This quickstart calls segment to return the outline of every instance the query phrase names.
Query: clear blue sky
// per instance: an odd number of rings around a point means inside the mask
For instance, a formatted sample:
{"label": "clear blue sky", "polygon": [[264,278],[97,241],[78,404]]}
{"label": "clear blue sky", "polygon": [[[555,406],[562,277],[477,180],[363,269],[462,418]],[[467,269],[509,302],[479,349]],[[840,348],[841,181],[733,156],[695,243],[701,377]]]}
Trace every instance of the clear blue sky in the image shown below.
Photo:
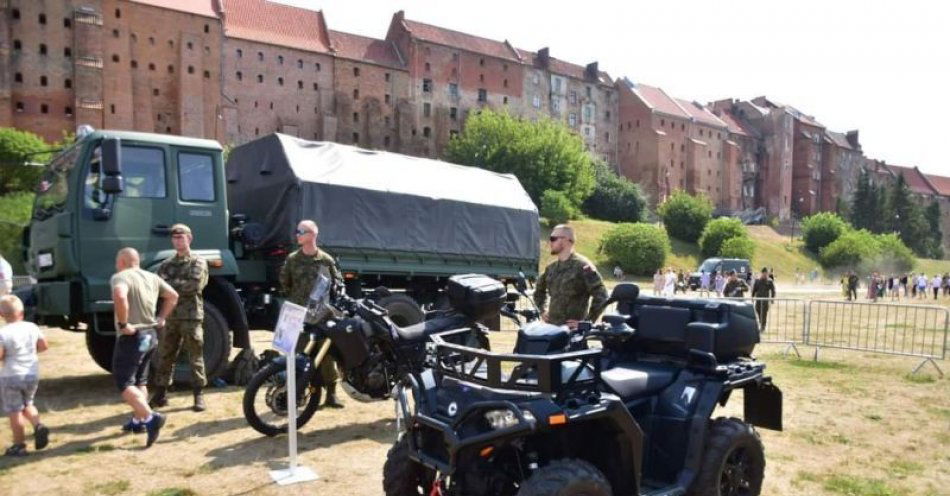
{"label": "clear blue sky", "polygon": [[553,56],[581,64],[595,60],[615,78],[625,76],[639,82],[660,86],[677,97],[705,102],[726,97],[750,98],[761,95],[795,106],[837,132],[858,128],[866,155],[900,165],[917,165],[927,172],[950,176],[947,143],[950,139],[950,4],[934,1],[812,1],[776,2],[764,0],[709,1],[675,0],[657,2],[585,0],[581,2],[489,0],[468,1],[409,0],[401,2],[378,0],[280,0],[281,2],[324,11],[331,29],[384,38],[392,13],[403,8],[408,18],[495,39],[507,39],[519,48],[534,49],[549,45]]}

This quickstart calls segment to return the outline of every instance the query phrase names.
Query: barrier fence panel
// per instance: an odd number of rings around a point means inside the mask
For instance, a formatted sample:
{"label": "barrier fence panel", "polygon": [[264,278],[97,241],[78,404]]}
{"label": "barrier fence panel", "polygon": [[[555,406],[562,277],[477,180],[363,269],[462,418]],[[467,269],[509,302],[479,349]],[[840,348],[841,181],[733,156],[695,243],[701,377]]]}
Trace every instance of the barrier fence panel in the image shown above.
{"label": "barrier fence panel", "polygon": [[753,306],[760,332],[760,343],[787,344],[784,353],[794,351],[799,357],[800,355],[797,345],[804,343],[805,328],[808,320],[807,307],[807,301],[799,299],[787,298],[759,298],[747,297],[737,298],[728,297],[720,299],[734,300],[745,302]]}
{"label": "barrier fence panel", "polygon": [[947,308],[934,306],[821,300],[812,300],[808,306],[808,323],[805,336],[805,344],[816,347],[815,356],[817,361],[820,348],[836,348],[887,354],[920,357],[924,359],[913,372],[918,372],[928,361],[943,375],[935,359],[946,359],[947,335],[950,324],[950,312]]}

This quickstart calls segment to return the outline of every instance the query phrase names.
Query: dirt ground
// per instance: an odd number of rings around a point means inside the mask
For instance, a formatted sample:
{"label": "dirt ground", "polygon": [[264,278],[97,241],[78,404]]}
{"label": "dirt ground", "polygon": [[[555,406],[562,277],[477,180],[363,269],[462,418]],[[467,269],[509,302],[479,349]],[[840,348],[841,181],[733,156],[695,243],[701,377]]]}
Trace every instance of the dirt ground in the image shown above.
{"label": "dirt ground", "polygon": [[[52,429],[50,447],[22,459],[0,458],[0,495],[229,495],[314,494],[381,495],[381,468],[394,435],[393,408],[390,402],[362,404],[347,398],[345,410],[321,411],[299,432],[300,463],[318,471],[320,481],[281,488],[272,483],[267,470],[286,466],[287,438],[265,438],[247,426],[241,412],[242,389],[234,387],[208,389],[209,411],[199,414],[191,412],[188,392],[175,393],[167,410],[170,418],[156,446],[144,451],[144,435],[121,434],[119,426],[129,417],[110,380],[87,356],[82,335],[47,329],[52,348],[42,356],[42,379],[37,400],[43,419]],[[908,374],[919,362],[915,359],[823,350],[821,362],[783,357],[781,347],[761,345],[759,351],[785,396],[785,432],[760,431],[768,454],[764,495],[849,495],[854,496],[947,495],[950,487],[950,380],[938,378],[931,367],[913,378]],[[513,332],[494,334],[494,349],[511,349]],[[266,348],[271,335],[259,331],[253,334],[257,351]],[[735,396],[723,415],[741,414],[741,398]],[[5,422],[0,430],[0,445],[10,445],[10,434]],[[939,365],[950,373],[945,361]]]}

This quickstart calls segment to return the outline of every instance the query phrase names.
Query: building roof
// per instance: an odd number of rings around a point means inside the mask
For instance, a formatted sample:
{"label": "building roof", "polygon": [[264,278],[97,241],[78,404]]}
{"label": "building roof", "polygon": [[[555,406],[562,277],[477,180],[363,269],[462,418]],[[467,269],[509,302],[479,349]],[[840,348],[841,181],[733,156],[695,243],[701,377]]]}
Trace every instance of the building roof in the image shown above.
{"label": "building roof", "polygon": [[685,119],[689,119],[690,115],[672,98],[664,91],[660,88],[654,87],[639,83],[634,83],[625,79],[624,82],[642,101],[654,111],[668,115]]}
{"label": "building roof", "polygon": [[393,42],[353,34],[330,30],[329,34],[332,48],[336,56],[380,65],[404,70],[405,64]]}
{"label": "building roof", "polygon": [[[498,58],[521,62],[520,54],[506,41],[493,40],[441,27],[431,25],[403,18],[403,24],[413,37],[420,40],[458,48]],[[396,14],[398,17],[401,12]]]}
{"label": "building roof", "polygon": [[704,106],[696,102],[691,102],[681,99],[676,99],[677,103],[697,122],[706,125],[715,127],[728,128],[727,124],[717,117]]}
{"label": "building roof", "polygon": [[717,115],[726,125],[730,133],[743,136],[754,137],[758,136],[758,133],[751,128],[745,125],[739,118],[732,114],[732,112],[727,110],[721,110]]}
{"label": "building roof", "polygon": [[781,108],[787,111],[800,121],[811,126],[824,128],[825,126],[819,122],[812,116],[808,115],[794,107],[789,105],[777,102],[764,96],[761,96],[753,99],[753,103],[761,107]]}
{"label": "building roof", "polygon": [[221,0],[223,4],[223,18],[225,36],[310,51],[330,53],[329,39],[323,14],[319,11],[289,6],[265,0]]}
{"label": "building roof", "polygon": [[903,176],[908,186],[913,193],[925,195],[934,195],[939,193],[928,181],[917,167],[909,167],[886,164],[886,167],[890,169],[894,174]]}
{"label": "building roof", "polygon": [[194,14],[206,17],[217,18],[217,14],[214,7],[214,0],[128,0],[133,3],[152,6],[165,9]]}
{"label": "building roof", "polygon": [[950,177],[940,176],[928,174],[924,174],[926,178],[932,184],[939,194],[946,196],[950,196]]}
{"label": "building roof", "polygon": [[843,133],[833,132],[835,131],[826,130],[826,134],[829,140],[837,146],[843,148],[847,149],[852,150],[854,149],[848,140],[846,135]]}
{"label": "building roof", "polygon": [[[548,57],[548,65],[547,70],[553,73],[581,80],[587,80],[587,72],[586,67],[552,57]],[[526,63],[529,63],[535,67],[541,67],[541,63],[537,52],[523,49],[517,49]],[[598,70],[598,78],[597,82],[604,85],[613,86],[613,81],[611,77],[607,72]]]}

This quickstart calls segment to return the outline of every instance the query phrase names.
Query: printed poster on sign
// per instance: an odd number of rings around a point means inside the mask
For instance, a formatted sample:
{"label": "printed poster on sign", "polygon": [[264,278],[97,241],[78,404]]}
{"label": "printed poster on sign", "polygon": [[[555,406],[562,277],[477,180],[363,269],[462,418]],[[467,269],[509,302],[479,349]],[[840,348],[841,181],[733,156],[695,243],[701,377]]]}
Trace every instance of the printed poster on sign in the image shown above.
{"label": "printed poster on sign", "polygon": [[274,348],[287,354],[294,354],[298,338],[303,329],[304,322],[307,314],[307,308],[290,302],[285,301],[282,305],[272,344]]}

